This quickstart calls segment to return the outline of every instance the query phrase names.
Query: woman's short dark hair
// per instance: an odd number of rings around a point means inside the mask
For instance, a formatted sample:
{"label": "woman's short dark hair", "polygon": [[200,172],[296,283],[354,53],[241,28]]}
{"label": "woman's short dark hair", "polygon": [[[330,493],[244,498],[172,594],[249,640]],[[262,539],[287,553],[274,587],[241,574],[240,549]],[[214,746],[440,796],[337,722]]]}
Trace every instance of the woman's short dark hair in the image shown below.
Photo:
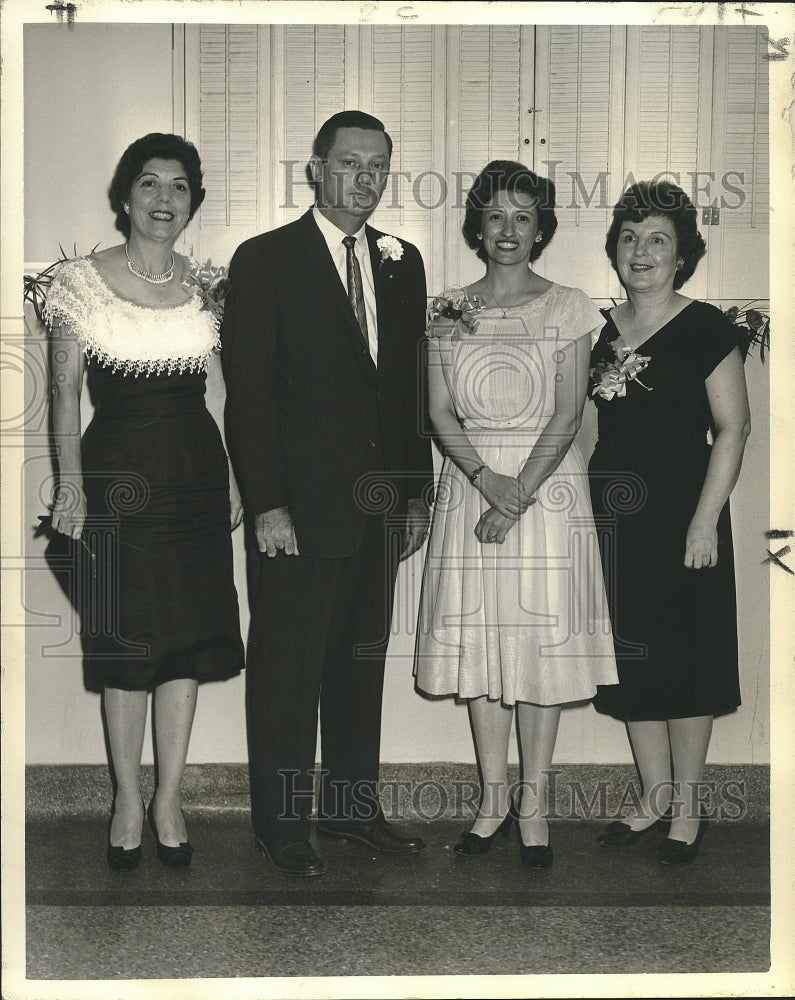
{"label": "woman's short dark hair", "polygon": [[129,216],[122,207],[129,202],[133,182],[141,173],[146,162],[154,158],[177,160],[184,168],[191,195],[190,221],[203,201],[206,193],[202,185],[202,169],[198,151],[192,143],[177,135],[162,133],[150,133],[136,140],[125,150],[116,168],[109,190],[109,195],[111,206],[116,215],[116,228],[128,239],[131,231]]}
{"label": "woman's short dark hair", "polygon": [[553,182],[536,174],[519,162],[513,161],[496,160],[488,163],[475,180],[467,196],[464,222],[461,230],[469,247],[474,250],[480,260],[487,262],[488,258],[480,238],[482,213],[498,192],[502,191],[523,193],[535,198],[538,229],[542,239],[534,243],[530,255],[530,261],[536,260],[551,240],[556,230],[558,223],[554,210],[555,198],[555,186]]}
{"label": "woman's short dark hair", "polygon": [[326,160],[331,149],[334,144],[338,130],[342,128],[355,128],[378,131],[384,134],[388,149],[388,153],[391,159],[393,145],[391,137],[380,120],[369,114],[358,110],[345,110],[334,115],[323,124],[316,135],[313,145],[313,153],[319,160]]}
{"label": "woman's short dark hair", "polygon": [[673,289],[678,290],[693,274],[699,261],[706,254],[706,245],[698,229],[698,212],[684,191],[672,182],[664,180],[638,181],[626,190],[613,210],[613,219],[606,237],[605,249],[614,270],[618,273],[617,262],[617,247],[620,230],[624,222],[640,222],[651,216],[663,217],[671,220],[676,234],[676,253],[682,264],[674,274]]}

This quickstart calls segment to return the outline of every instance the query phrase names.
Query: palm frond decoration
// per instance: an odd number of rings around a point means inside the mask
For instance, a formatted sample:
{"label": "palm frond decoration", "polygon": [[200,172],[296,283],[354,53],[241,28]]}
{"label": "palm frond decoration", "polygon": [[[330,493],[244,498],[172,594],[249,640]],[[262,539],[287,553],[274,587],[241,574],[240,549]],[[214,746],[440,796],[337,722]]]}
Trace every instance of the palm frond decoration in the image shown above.
{"label": "palm frond decoration", "polygon": [[759,358],[763,365],[765,360],[765,352],[770,350],[770,316],[753,307],[761,300],[754,299],[742,306],[733,306],[723,311],[725,316],[734,324],[738,332],[740,350],[744,361],[755,346],[759,347]]}

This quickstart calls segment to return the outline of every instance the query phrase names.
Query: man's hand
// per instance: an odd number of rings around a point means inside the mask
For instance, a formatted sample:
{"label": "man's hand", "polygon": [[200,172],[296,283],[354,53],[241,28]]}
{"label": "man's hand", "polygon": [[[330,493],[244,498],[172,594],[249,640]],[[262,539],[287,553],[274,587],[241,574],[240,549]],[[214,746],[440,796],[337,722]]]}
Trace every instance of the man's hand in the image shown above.
{"label": "man's hand", "polygon": [[424,500],[417,498],[413,498],[408,501],[406,537],[401,557],[401,561],[406,559],[422,546],[427,536],[430,523],[430,516],[428,506]]}
{"label": "man's hand", "polygon": [[271,557],[275,557],[280,549],[287,555],[299,555],[295,533],[291,516],[287,507],[280,507],[256,516],[255,521],[255,533],[259,550]]}
{"label": "man's hand", "polygon": [[231,516],[231,530],[233,531],[239,526],[243,519],[244,513],[243,504],[237,483],[230,462],[229,471],[230,508]]}

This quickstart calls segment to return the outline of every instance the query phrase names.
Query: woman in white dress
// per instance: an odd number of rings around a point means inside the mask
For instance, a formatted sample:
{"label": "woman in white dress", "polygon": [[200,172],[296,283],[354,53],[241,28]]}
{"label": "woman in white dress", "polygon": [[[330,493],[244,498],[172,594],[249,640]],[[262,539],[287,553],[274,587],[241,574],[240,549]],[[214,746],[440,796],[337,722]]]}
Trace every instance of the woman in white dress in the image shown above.
{"label": "woman in white dress", "polygon": [[[513,820],[519,824],[521,863],[532,869],[551,865],[546,792],[562,704],[591,699],[598,684],[613,683],[616,669],[585,465],[573,444],[585,399],[592,339],[604,320],[583,291],[549,282],[530,268],[555,233],[554,184],[513,161],[492,161],[480,174],[467,197],[464,237],[487,267],[486,274],[456,297],[436,299],[430,313],[428,373],[430,418],[444,457],[423,581],[415,667],[418,688],[432,695],[456,695],[467,700],[483,786],[478,816],[454,849],[461,854],[485,854],[498,831],[507,837]],[[522,764],[521,795],[513,796],[507,780],[509,741],[515,709]]]}

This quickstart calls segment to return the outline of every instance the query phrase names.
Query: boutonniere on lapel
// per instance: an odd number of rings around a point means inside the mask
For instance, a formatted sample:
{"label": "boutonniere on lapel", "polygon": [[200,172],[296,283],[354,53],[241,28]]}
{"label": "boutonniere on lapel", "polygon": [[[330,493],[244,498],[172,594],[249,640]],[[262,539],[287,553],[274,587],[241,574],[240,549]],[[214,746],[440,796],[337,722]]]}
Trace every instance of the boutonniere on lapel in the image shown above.
{"label": "boutonniere on lapel", "polygon": [[381,255],[381,259],[379,269],[382,267],[385,261],[390,260],[398,261],[402,258],[404,251],[403,244],[396,238],[389,235],[384,235],[377,240],[376,245]]}
{"label": "boutonniere on lapel", "polygon": [[615,396],[622,397],[626,396],[626,386],[629,381],[635,381],[647,391],[652,391],[652,387],[645,386],[638,376],[648,365],[651,359],[649,356],[642,356],[629,349],[620,334],[614,339],[607,342],[613,355],[612,359],[601,360],[590,369],[590,396],[598,395],[609,401]]}

